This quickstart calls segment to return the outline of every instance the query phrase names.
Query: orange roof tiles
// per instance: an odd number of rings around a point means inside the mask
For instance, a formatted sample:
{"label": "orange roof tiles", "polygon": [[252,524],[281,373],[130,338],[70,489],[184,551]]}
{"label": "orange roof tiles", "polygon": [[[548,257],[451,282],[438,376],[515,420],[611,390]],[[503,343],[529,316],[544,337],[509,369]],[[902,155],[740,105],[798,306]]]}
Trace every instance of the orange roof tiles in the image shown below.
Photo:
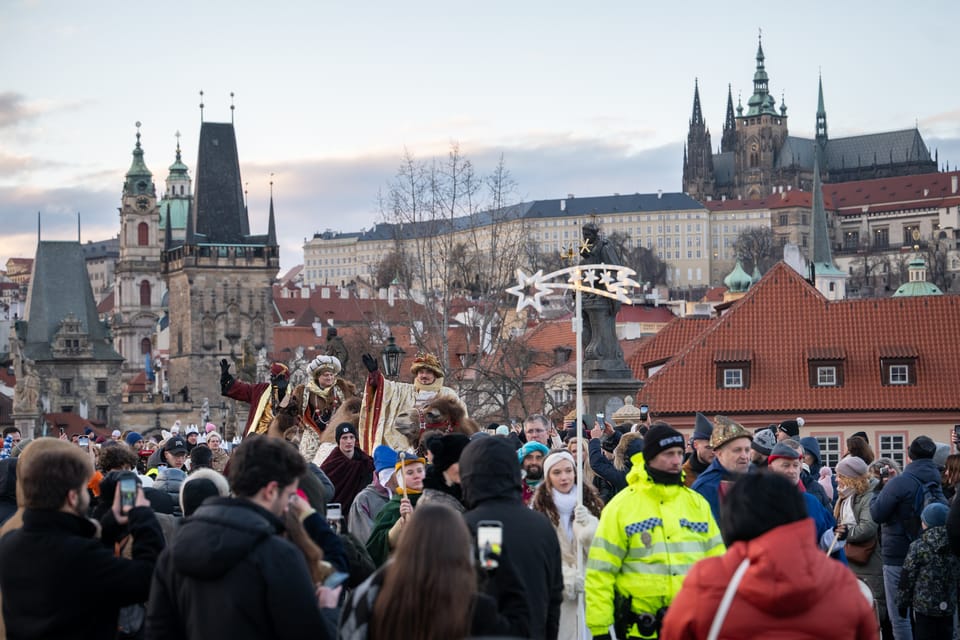
{"label": "orange roof tiles", "polygon": [[861,215],[863,206],[869,206],[869,211],[878,211],[950,206],[960,202],[960,185],[955,189],[955,181],[960,180],[960,172],[954,171],[840,183],[824,185],[824,196],[831,199],[835,208],[843,215]]}
{"label": "orange roof tiles", "polygon": [[[960,410],[960,394],[956,390],[956,381],[960,376],[960,342],[954,337],[960,324],[960,297],[952,295],[905,298],[867,299],[830,302],[785,263],[776,264],[749,292],[677,353],[638,393],[638,403],[646,403],[659,415],[689,415],[694,412],[736,414],[776,412],[913,411]],[[807,353],[809,348],[842,348],[845,355],[842,387],[810,387]],[[914,348],[916,355],[916,385],[882,385],[879,352],[890,345]],[[717,389],[715,352],[736,349],[752,351],[749,389]],[[912,353],[898,349],[891,354]]]}
{"label": "orange roof tiles", "polygon": [[646,369],[650,366],[663,363],[680,351],[697,335],[706,329],[714,320],[706,318],[692,317],[676,318],[654,336],[640,345],[626,360],[637,379],[646,379]]}

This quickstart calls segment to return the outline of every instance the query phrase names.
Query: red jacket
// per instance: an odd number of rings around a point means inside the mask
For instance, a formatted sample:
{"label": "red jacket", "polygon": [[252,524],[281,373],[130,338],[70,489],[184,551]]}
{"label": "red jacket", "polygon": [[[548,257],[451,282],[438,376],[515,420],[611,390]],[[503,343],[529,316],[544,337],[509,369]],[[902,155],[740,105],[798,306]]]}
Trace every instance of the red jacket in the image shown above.
{"label": "red jacket", "polygon": [[731,579],[744,557],[749,557],[750,564],[740,584],[719,634],[720,639],[740,639],[754,637],[781,640],[832,638],[871,640],[879,638],[877,619],[869,603],[859,588],[856,577],[846,566],[830,559],[816,546],[812,519],[800,521],[778,527],[749,542],[737,542],[722,556],[701,560],[689,572],[680,591],[669,607],[660,636],[665,640],[703,639],[707,637],[717,609]]}

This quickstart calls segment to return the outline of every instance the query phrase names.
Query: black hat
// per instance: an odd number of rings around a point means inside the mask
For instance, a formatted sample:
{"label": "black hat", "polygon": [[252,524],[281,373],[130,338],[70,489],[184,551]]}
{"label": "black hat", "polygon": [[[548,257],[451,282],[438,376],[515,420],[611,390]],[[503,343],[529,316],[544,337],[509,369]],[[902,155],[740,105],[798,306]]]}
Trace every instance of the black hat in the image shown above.
{"label": "black hat", "polygon": [[791,438],[798,440],[799,430],[803,423],[799,418],[795,420],[787,420],[780,422],[777,428],[777,432],[782,432],[787,434]]}
{"label": "black hat", "polygon": [[450,433],[431,440],[429,444],[429,449],[433,456],[433,464],[440,472],[445,471],[454,464],[459,462],[460,456],[463,450],[470,442],[470,438],[464,434],[458,433]]}
{"label": "black hat", "polygon": [[358,437],[357,430],[356,426],[349,422],[343,422],[338,424],[335,430],[336,441],[338,444],[342,436],[348,433],[352,434],[356,438]]}
{"label": "black hat", "polygon": [[619,432],[615,431],[613,433],[602,437],[601,442],[601,448],[609,453],[613,453],[620,441],[621,435]]}
{"label": "black hat", "polygon": [[187,446],[184,440],[178,436],[176,436],[168,439],[164,445],[163,449],[165,452],[176,453],[187,453]]}
{"label": "black hat", "polygon": [[695,440],[710,440],[713,429],[713,424],[704,414],[697,412],[695,417],[695,421],[692,439]]}
{"label": "black hat", "polygon": [[910,443],[908,452],[911,460],[928,459],[932,459],[936,453],[937,445],[930,437],[921,435],[923,436],[919,436]]}
{"label": "black hat", "polygon": [[850,437],[859,437],[861,438],[865,441],[869,443],[869,438],[865,431],[859,431],[855,433]]}
{"label": "black hat", "polygon": [[665,423],[655,423],[649,430],[644,438],[643,455],[645,461],[650,462],[657,455],[663,451],[672,448],[677,447],[682,450],[685,446],[685,440],[681,433],[677,431]]}

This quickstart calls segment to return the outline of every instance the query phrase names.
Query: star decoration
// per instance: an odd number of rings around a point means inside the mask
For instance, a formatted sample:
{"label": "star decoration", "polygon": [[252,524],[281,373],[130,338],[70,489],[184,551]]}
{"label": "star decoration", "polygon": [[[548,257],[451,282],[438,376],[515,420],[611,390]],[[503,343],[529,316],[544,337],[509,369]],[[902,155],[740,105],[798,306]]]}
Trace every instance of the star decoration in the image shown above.
{"label": "star decoration", "polygon": [[590,289],[594,288],[594,286],[598,278],[596,270],[592,269],[587,269],[582,278],[582,282],[584,283],[585,287]]}
{"label": "star decoration", "polygon": [[[545,285],[542,269],[531,275],[525,274],[522,269],[517,269],[516,272],[518,280],[518,284],[507,289],[505,291],[509,294],[518,296],[517,312],[528,306],[534,308],[538,313],[542,313],[542,305],[541,298],[545,295],[552,293],[553,289]],[[532,288],[532,295],[529,293]]]}

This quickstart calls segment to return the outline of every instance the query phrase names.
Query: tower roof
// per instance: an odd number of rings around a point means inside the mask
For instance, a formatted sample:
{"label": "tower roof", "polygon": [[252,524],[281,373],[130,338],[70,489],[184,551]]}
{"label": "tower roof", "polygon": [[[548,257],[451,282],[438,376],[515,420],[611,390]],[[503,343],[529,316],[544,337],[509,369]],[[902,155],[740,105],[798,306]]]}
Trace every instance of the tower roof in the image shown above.
{"label": "tower roof", "polygon": [[814,153],[814,172],[812,225],[813,245],[812,261],[815,266],[815,274],[820,275],[847,275],[835,266],[833,262],[828,229],[826,212],[824,204],[822,184],[820,173],[819,150]]}
{"label": "tower roof", "polygon": [[152,174],[144,163],[143,157],[144,153],[140,141],[141,135],[139,129],[141,123],[137,122],[136,144],[132,153],[133,157],[131,165],[126,175],[124,190],[127,193],[133,194],[137,193],[154,195],[155,191],[152,179]]}
{"label": "tower roof", "polygon": [[235,132],[233,123],[221,123],[203,122],[201,126],[196,173],[194,205],[191,217],[193,224],[188,224],[188,234],[192,233],[210,243],[243,244],[250,234],[248,217],[244,202]]}
{"label": "tower roof", "polygon": [[695,78],[695,88],[693,108],[691,119],[691,125],[703,125],[704,121],[702,113],[698,84],[698,80]]}
{"label": "tower roof", "polygon": [[762,47],[762,42],[758,41],[758,47],[756,57],[757,64],[754,76],[754,92],[748,101],[748,107],[747,116],[755,116],[764,114],[777,116],[775,101],[769,93],[769,77],[765,69],[765,56]]}
{"label": "tower roof", "polygon": [[739,293],[746,292],[750,287],[753,282],[752,278],[743,268],[739,259],[738,259],[734,268],[724,279],[724,284],[731,293]]}

